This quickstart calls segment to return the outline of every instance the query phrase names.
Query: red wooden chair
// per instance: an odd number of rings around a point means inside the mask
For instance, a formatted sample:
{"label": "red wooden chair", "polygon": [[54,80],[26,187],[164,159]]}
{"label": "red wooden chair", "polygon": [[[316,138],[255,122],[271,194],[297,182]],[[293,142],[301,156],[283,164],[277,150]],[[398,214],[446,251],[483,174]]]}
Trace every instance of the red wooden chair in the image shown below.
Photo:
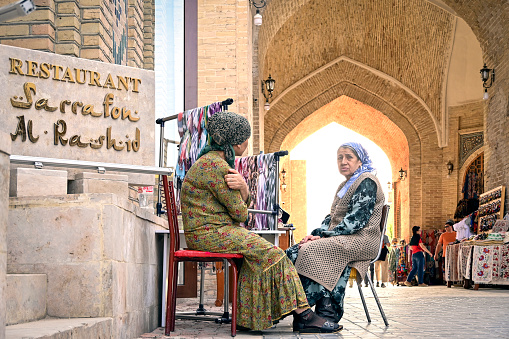
{"label": "red wooden chair", "polygon": [[[220,262],[227,260],[230,264],[233,270],[233,292],[231,326],[231,334],[234,338],[236,334],[237,295],[238,269],[233,259],[242,259],[244,255],[240,254],[217,253],[191,250],[180,250],[179,232],[174,192],[173,182],[168,180],[167,176],[163,174],[163,184],[166,203],[170,236],[169,247],[168,287],[167,294],[165,335],[170,335],[170,332],[175,331],[176,309],[176,301],[178,270],[178,263],[187,261],[204,262]],[[225,284],[229,283],[225,280]]]}

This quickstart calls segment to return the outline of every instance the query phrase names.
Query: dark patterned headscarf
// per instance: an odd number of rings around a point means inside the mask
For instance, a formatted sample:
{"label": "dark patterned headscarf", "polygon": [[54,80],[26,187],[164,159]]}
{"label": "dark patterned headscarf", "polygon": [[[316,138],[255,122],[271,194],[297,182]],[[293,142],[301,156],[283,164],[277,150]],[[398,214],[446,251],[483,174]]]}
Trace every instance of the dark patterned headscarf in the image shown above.
{"label": "dark patterned headscarf", "polygon": [[213,115],[208,121],[207,130],[210,136],[210,145],[207,145],[200,153],[199,157],[213,150],[220,151],[224,151],[225,159],[231,168],[235,168],[235,153],[232,145],[239,145],[246,141],[251,136],[251,128],[248,120],[244,117],[232,112],[227,111],[225,112],[219,112]]}

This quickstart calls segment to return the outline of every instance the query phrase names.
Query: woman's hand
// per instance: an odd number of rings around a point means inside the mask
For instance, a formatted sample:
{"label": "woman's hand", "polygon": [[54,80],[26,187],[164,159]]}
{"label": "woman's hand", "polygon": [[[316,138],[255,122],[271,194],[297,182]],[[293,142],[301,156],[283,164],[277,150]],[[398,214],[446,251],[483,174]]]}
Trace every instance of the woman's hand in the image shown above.
{"label": "woman's hand", "polygon": [[249,194],[249,190],[248,186],[243,177],[237,170],[229,168],[227,176],[226,174],[225,177],[225,181],[228,187],[233,190],[239,190],[241,194],[243,200],[245,203],[248,199]]}
{"label": "woman's hand", "polygon": [[298,247],[301,248],[303,244],[307,243],[308,242],[320,239],[320,236],[317,236],[309,235],[307,236],[301,240]]}
{"label": "woman's hand", "polygon": [[432,257],[433,257],[433,255],[427,248],[424,244],[425,243],[420,242],[422,243],[419,243],[420,248]]}

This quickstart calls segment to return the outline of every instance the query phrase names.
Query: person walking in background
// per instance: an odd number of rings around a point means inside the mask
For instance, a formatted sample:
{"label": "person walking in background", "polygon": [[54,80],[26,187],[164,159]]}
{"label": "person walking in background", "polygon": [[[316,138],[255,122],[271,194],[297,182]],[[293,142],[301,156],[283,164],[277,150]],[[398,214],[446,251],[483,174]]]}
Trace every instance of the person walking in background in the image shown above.
{"label": "person walking in background", "polygon": [[412,269],[407,278],[405,285],[410,287],[412,286],[411,281],[417,273],[418,287],[427,287],[428,285],[423,282],[424,274],[424,267],[425,261],[424,252],[428,253],[430,256],[434,256],[425,246],[421,238],[421,228],[418,226],[414,226],[412,229],[413,235],[409,244],[411,248],[412,254]]}
{"label": "person walking in background", "polygon": [[452,219],[448,219],[445,223],[445,231],[447,232],[441,234],[439,238],[434,257],[435,261],[439,261],[439,254],[443,247],[443,253],[440,261],[441,261],[440,267],[443,274],[444,270],[445,262],[447,248],[448,244],[453,243],[456,239],[456,233],[453,229],[454,222]]}
{"label": "person walking in background", "polygon": [[388,266],[387,255],[389,252],[388,248],[390,245],[389,239],[387,235],[384,235],[383,244],[379,259],[375,263],[375,269],[377,284],[376,282],[376,287],[380,287],[384,288],[387,286],[384,284],[388,282]]}
{"label": "person walking in background", "polygon": [[399,255],[399,251],[397,246],[398,242],[397,238],[393,238],[392,240],[392,244],[388,255],[388,273],[389,277],[388,278],[392,285],[400,285],[397,281],[397,270]]}
{"label": "person walking in background", "polygon": [[435,257],[435,261],[436,259],[437,261],[439,252],[443,249],[443,253],[442,257],[445,258],[446,253],[447,249],[447,245],[454,242],[456,239],[456,232],[453,230],[454,222],[452,219],[448,219],[445,223],[445,233],[441,234],[439,238],[436,250]]}

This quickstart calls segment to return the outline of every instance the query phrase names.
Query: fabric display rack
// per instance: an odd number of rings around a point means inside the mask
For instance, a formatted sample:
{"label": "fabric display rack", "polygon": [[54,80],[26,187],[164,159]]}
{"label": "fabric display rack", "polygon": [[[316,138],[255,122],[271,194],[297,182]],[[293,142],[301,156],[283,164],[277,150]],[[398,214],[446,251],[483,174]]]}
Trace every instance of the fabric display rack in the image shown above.
{"label": "fabric display rack", "polygon": [[[279,205],[279,163],[280,157],[287,155],[288,151],[281,151],[269,154],[262,154],[235,159],[236,169],[242,174],[250,189],[251,203],[248,207],[249,221],[244,227],[254,230],[276,230],[278,225]],[[180,190],[186,174],[197,159],[202,149],[210,142],[207,127],[208,120],[216,113],[228,110],[228,106],[233,103],[233,99],[229,98],[223,101],[185,111],[165,118],[156,119],[156,123],[160,125],[160,143],[159,166],[163,166],[164,144],[164,128],[165,122],[177,119],[179,134],[181,138],[179,146],[177,162],[175,172],[176,201],[178,213],[180,213]],[[164,211],[160,190],[158,190],[157,215],[161,215]]]}
{"label": "fabric display rack", "polygon": [[[208,120],[215,113],[228,110],[228,106],[233,103],[233,99],[229,98],[223,101],[216,102],[206,106],[196,108],[163,118],[156,119],[156,123],[160,125],[160,141],[159,166],[162,167],[164,162],[164,130],[166,121],[178,119],[178,131],[181,138],[179,145],[177,164],[175,171],[176,200],[178,212],[180,213],[180,189],[186,173],[195,162],[200,152],[207,143],[209,137],[206,128]],[[158,201],[156,207],[158,216],[164,213],[161,195],[161,190],[158,188]],[[161,180],[159,180],[159,188],[161,187]]]}
{"label": "fabric display rack", "polygon": [[479,195],[479,209],[473,215],[478,214],[478,227],[472,227],[473,234],[477,231],[477,235],[457,243],[448,245],[445,269],[445,278],[450,286],[451,282],[464,281],[464,286],[469,287],[473,282],[476,291],[480,284],[509,285],[509,234],[509,220],[503,220],[505,197],[505,186],[501,186]]}

